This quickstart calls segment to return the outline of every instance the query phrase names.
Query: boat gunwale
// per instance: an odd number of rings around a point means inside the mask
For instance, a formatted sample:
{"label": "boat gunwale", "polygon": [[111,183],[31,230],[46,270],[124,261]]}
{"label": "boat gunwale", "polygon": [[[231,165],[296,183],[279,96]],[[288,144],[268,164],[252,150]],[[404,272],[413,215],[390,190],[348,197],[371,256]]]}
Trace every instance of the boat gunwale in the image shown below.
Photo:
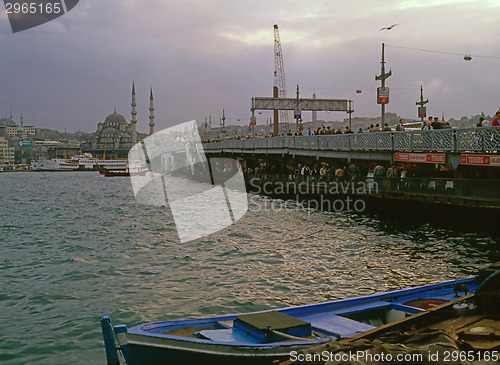
{"label": "boat gunwale", "polygon": [[[256,354],[263,354],[262,350],[272,350],[278,348],[283,348],[288,349],[285,353],[289,354],[289,348],[296,347],[301,349],[333,340],[333,336],[315,339],[310,339],[302,341],[286,341],[256,344],[254,343],[232,342],[214,341],[209,339],[193,338],[172,335],[162,336],[157,336],[149,334],[136,333],[132,332],[123,333],[117,334],[117,338],[121,346],[127,345],[140,346],[149,346],[174,350],[195,352],[212,353],[211,349],[215,346],[236,351],[235,354],[244,355],[238,350],[247,349],[255,350]],[[195,349],[190,345],[194,343],[207,348],[206,352],[199,348]],[[157,341],[143,341],[144,337],[154,339]],[[276,356],[276,352],[269,352],[269,355]],[[119,340],[125,337],[126,341],[123,343]],[[186,347],[179,346],[186,343]]]}
{"label": "boat gunwale", "polygon": [[[135,341],[130,341],[130,337],[141,336],[148,338],[179,341],[189,343],[207,344],[211,346],[218,345],[223,345],[233,347],[256,348],[269,348],[285,346],[318,344],[332,339],[334,337],[327,334],[321,338],[298,341],[275,342],[264,344],[247,343],[239,342],[226,342],[200,338],[178,336],[152,332],[156,329],[169,330],[187,327],[191,325],[215,324],[223,329],[229,327],[219,322],[224,321],[233,320],[239,315],[247,314],[264,313],[272,310],[281,312],[294,317],[304,317],[315,314],[325,312],[332,312],[333,316],[335,311],[343,310],[342,316],[352,312],[345,312],[345,309],[358,307],[365,304],[380,302],[391,304],[393,303],[403,305],[398,299],[410,300],[412,296],[432,290],[441,290],[452,287],[453,285],[461,283],[475,283],[478,277],[468,277],[470,278],[460,279],[443,283],[430,284],[406,289],[400,289],[389,292],[371,294],[352,298],[347,298],[305,305],[264,310],[259,311],[221,316],[173,320],[144,323],[128,328],[126,332],[118,334],[117,337],[127,336],[127,344],[138,344],[149,345],[151,342]],[[412,306],[406,306],[410,308],[420,309]],[[341,306],[344,304],[350,304],[346,306]],[[315,309],[314,313],[311,309]]]}

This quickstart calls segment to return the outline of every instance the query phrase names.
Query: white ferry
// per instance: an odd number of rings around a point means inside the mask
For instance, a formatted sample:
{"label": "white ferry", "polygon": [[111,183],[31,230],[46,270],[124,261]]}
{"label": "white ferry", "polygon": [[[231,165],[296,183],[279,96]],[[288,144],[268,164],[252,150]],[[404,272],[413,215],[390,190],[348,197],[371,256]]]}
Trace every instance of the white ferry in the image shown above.
{"label": "white ferry", "polygon": [[72,156],[71,158],[63,159],[56,158],[56,159],[33,161],[31,165],[33,171],[60,171],[83,170],[85,171],[106,169],[109,170],[124,170],[128,167],[128,163],[127,159],[103,160],[94,157],[89,153],[83,153],[85,154]]}
{"label": "white ferry", "polygon": [[91,170],[99,170],[103,169],[112,170],[125,170],[128,166],[128,159],[121,159],[103,160],[93,157],[91,153],[85,153],[81,155],[76,155],[69,159],[69,161],[77,161],[80,169]]}
{"label": "white ferry", "polygon": [[66,171],[77,170],[79,167],[79,163],[76,161],[71,161],[67,159],[42,159],[44,160],[32,161],[31,163],[31,167],[33,171]]}

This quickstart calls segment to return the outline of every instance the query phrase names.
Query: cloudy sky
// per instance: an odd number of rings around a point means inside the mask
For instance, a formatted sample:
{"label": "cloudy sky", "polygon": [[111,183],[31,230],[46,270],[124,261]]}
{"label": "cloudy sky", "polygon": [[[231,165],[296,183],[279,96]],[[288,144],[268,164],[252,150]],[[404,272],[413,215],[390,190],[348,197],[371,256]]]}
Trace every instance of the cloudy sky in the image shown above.
{"label": "cloudy sky", "polygon": [[[26,124],[68,131],[94,131],[97,124],[116,108],[119,113],[130,119],[130,96],[133,79],[137,90],[139,130],[148,131],[149,87],[153,86],[157,130],[194,119],[201,123],[208,114],[212,116],[213,125],[217,124],[224,108],[229,123],[249,124],[251,96],[271,96],[273,83],[273,24],[278,24],[283,50],[288,96],[295,96],[296,84],[300,85],[302,96],[310,98],[315,90],[318,98],[353,99],[355,116],[378,116],[381,108],[376,104],[376,75],[380,74],[381,44],[385,42],[386,67],[394,74],[385,82],[392,90],[387,110],[405,117],[417,118],[416,102],[420,96],[420,85],[424,86],[424,98],[428,98],[428,114],[457,119],[482,112],[492,115],[500,106],[500,0],[353,0],[349,1],[329,0],[196,0],[80,0],[79,4],[66,15],[36,28],[13,34],[4,11],[0,19],[1,70],[0,75],[0,116],[8,115],[11,107],[17,122],[22,107]],[[319,116],[328,120],[342,120],[347,114],[336,112]],[[264,123],[269,115],[267,111],[258,117],[258,123]],[[378,29],[395,23],[400,24],[387,32]],[[471,61],[464,61],[465,54],[473,56]],[[427,52],[407,48],[437,51]]]}

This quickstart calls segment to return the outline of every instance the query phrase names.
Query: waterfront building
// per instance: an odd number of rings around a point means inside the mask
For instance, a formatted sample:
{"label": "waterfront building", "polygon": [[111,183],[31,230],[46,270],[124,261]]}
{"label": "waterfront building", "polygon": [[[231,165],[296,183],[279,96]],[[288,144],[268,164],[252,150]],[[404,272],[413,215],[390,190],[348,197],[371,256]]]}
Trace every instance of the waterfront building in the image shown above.
{"label": "waterfront building", "polygon": [[30,135],[34,136],[36,132],[34,126],[25,126],[21,127],[16,125],[16,126],[9,127],[5,127],[5,133],[10,135],[11,136],[17,136],[21,131],[23,135]]}
{"label": "waterfront building", "polygon": [[10,163],[14,163],[15,157],[14,149],[13,147],[9,147],[9,143],[7,139],[5,137],[1,136],[0,137],[0,164]]}
{"label": "waterfront building", "polygon": [[[115,107],[114,112],[108,115],[103,122],[98,123],[96,131],[90,135],[88,139],[82,144],[82,151],[91,153],[95,157],[102,158],[127,158],[129,151],[134,145],[142,140],[144,136],[137,132],[136,127],[137,121],[135,85],[133,83],[132,92],[132,99],[131,122],[129,123],[123,115],[117,112]],[[150,115],[149,120],[150,133],[154,133],[154,110],[152,88],[150,94]]]}

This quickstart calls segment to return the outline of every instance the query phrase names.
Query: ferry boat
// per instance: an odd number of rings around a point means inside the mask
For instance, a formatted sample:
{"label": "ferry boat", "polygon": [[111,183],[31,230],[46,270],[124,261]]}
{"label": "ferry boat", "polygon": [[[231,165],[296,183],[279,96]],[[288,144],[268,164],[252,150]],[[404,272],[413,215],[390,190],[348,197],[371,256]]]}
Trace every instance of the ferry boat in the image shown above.
{"label": "ferry boat", "polygon": [[76,155],[66,159],[61,159],[57,158],[48,160],[47,159],[36,161],[32,161],[31,166],[33,171],[72,171],[76,170],[91,171],[98,171],[103,169],[110,170],[124,170],[128,167],[128,163],[127,159],[122,159],[102,160],[94,157],[89,153],[85,153],[81,155]]}
{"label": "ferry boat", "polygon": [[67,159],[42,159],[44,160],[32,161],[31,163],[31,167],[33,171],[73,171],[78,169],[79,165],[78,161],[71,161]]}
{"label": "ferry boat", "polygon": [[79,165],[81,169],[90,170],[99,170],[103,169],[112,170],[125,170],[128,166],[128,159],[119,159],[103,160],[93,157],[91,153],[85,153],[81,155],[76,155],[71,158],[70,161],[78,161]]}

